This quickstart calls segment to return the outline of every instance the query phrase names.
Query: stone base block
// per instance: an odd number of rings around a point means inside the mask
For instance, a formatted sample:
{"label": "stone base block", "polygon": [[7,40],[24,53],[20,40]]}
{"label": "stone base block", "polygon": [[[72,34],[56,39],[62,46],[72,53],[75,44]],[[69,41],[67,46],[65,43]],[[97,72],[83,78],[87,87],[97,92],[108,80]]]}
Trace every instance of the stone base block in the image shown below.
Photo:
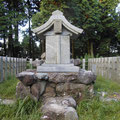
{"label": "stone base block", "polygon": [[40,73],[44,73],[57,72],[61,73],[70,72],[79,72],[79,70],[80,68],[76,66],[75,66],[72,64],[43,64],[42,66],[38,66],[37,68],[37,72]]}

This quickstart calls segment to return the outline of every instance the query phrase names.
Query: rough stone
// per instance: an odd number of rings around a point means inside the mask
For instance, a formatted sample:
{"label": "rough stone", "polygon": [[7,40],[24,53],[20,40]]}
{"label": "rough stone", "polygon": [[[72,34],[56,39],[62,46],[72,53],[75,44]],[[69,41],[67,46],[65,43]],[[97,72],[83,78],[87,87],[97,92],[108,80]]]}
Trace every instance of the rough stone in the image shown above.
{"label": "rough stone", "polygon": [[74,59],[74,65],[76,66],[80,66],[81,62],[82,63],[80,59]]}
{"label": "rough stone", "polygon": [[85,94],[89,92],[89,91],[87,86],[83,84],[69,83],[61,83],[57,85],[56,88],[56,92],[57,96],[65,96],[69,95],[73,97],[76,101],[78,103],[84,98],[87,96],[89,96]]}
{"label": "rough stone", "polygon": [[30,86],[36,82],[37,80],[37,79],[34,72],[29,72],[25,71],[20,73],[16,76],[25,86]]}
{"label": "rough stone", "polygon": [[76,108],[77,104],[76,106],[76,101],[70,96],[65,96],[63,97],[53,97],[47,98],[44,102],[44,104],[57,104],[55,103],[62,105],[70,107],[72,107]]}
{"label": "rough stone", "polygon": [[15,100],[4,99],[0,99],[0,104],[9,105],[11,105],[15,103]]}
{"label": "rough stone", "polygon": [[25,87],[22,82],[18,82],[17,86],[16,87],[16,97],[22,99],[23,99],[27,96],[31,96],[30,91],[30,87]]}
{"label": "rough stone", "polygon": [[78,89],[81,91],[85,91],[86,89],[86,85],[82,84],[70,83],[61,83],[56,86],[56,91],[59,92],[70,92],[72,89],[72,91]]}
{"label": "rough stone", "polygon": [[40,96],[44,93],[46,85],[46,81],[40,81],[42,82],[38,82],[32,85],[31,88],[31,94],[35,97],[36,97],[37,100],[39,100]]}
{"label": "rough stone", "polygon": [[72,97],[66,96],[68,97],[62,97],[50,98],[46,100],[44,105],[43,105],[41,109],[43,113],[42,120],[78,120],[78,116],[75,109],[73,108],[76,107],[76,103],[74,99]]}
{"label": "rough stone", "polygon": [[94,83],[96,79],[96,75],[93,75],[95,74],[90,71],[82,70],[80,70],[78,76],[78,81],[79,83],[86,84],[86,85]]}
{"label": "rough stone", "polygon": [[35,74],[39,81],[40,80],[48,80],[49,79],[48,74],[49,73],[37,73]]}
{"label": "rough stone", "polygon": [[36,59],[37,60],[32,61],[32,66],[35,67],[42,65],[44,62],[44,60],[40,60]]}
{"label": "rough stone", "polygon": [[46,55],[45,51],[41,56],[41,59],[45,60],[46,56]]}
{"label": "rough stone", "polygon": [[55,90],[56,89],[50,86],[48,84],[45,91],[46,92],[42,95],[46,98],[51,97],[55,97],[56,95]]}
{"label": "rough stone", "polygon": [[78,73],[48,73],[49,79],[50,82],[59,83],[63,83],[73,81],[77,81],[77,77]]}

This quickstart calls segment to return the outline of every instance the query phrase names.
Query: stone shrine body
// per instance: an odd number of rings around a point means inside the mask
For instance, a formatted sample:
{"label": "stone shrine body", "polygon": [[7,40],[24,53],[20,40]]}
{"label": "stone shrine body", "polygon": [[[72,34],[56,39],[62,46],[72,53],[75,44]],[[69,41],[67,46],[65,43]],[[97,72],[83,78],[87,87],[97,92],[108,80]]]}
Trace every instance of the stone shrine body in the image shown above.
{"label": "stone shrine body", "polygon": [[75,39],[83,30],[76,27],[69,23],[63,15],[63,13],[61,11],[57,10],[53,12],[51,17],[50,18],[46,23],[39,27],[34,29],[33,30],[34,33],[37,34],[40,39],[45,39],[46,41],[46,58],[45,63],[40,66],[37,67],[37,73],[55,72],[77,72],[79,71],[79,67],[75,66],[74,65],[70,63],[70,39]]}

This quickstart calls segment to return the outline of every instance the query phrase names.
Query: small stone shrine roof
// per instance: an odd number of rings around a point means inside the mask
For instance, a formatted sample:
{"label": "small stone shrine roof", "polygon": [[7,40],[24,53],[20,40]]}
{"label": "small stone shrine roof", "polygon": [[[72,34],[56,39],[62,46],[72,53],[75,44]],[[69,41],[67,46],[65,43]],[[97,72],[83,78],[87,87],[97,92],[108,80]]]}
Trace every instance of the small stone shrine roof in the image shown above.
{"label": "small stone shrine roof", "polygon": [[33,32],[39,36],[42,36],[42,34],[49,30],[55,23],[55,22],[59,22],[59,20],[62,25],[63,26],[70,32],[76,35],[77,35],[83,32],[83,29],[81,29],[77,27],[76,27],[70,23],[68,21],[64,16],[62,12],[58,10],[57,10],[53,12],[52,15],[47,22],[39,27],[38,27],[34,29],[32,29]]}

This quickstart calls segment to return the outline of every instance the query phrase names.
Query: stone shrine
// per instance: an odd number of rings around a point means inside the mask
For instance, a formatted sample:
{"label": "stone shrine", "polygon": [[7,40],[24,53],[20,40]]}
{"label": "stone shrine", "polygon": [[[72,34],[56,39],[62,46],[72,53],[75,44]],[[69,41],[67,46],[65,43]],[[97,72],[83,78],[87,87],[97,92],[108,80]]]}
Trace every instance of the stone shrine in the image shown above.
{"label": "stone shrine", "polygon": [[94,96],[94,86],[93,88],[96,78],[96,76],[90,71],[83,70],[73,64],[70,63],[70,39],[75,39],[83,30],[76,27],[70,24],[63,15],[64,14],[60,11],[56,10],[45,24],[37,28],[33,29],[34,33],[36,33],[40,39],[46,40],[46,58],[45,63],[40,66],[36,67],[38,68],[34,70],[29,69],[20,73],[16,76],[20,81],[17,85],[16,88],[16,97],[20,99],[25,99],[27,96],[32,99],[36,101],[41,101],[42,103],[41,109],[42,115],[40,119],[41,120],[79,120],[76,110],[77,105],[81,100],[90,98]]}
{"label": "stone shrine", "polygon": [[44,72],[42,73],[51,72],[77,72],[79,71],[79,67],[75,66],[74,65],[70,63],[70,38],[73,39],[75,39],[83,30],[76,27],[69,23],[63,15],[63,13],[61,11],[57,10],[53,12],[52,15],[48,21],[44,24],[43,25],[32,30],[40,39],[45,39],[46,41],[46,57],[45,64],[42,65],[37,67],[37,72],[39,73]]}

